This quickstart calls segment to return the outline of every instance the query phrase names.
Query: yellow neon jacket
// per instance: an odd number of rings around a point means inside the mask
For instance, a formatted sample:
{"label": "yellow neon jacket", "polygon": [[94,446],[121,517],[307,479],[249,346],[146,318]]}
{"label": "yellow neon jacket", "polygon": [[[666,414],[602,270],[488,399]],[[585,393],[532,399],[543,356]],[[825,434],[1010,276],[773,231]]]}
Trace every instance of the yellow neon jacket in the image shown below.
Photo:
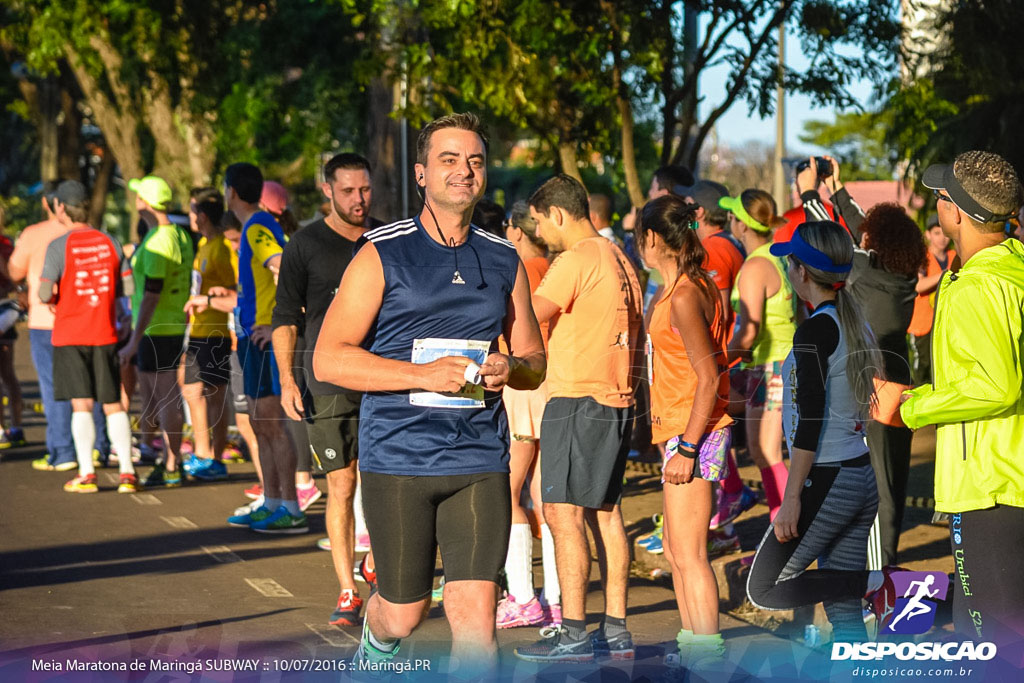
{"label": "yellow neon jacket", "polygon": [[1024,399],[1022,395],[1022,355],[1024,351],[1024,244],[1010,238],[1004,242],[976,253],[957,274],[945,273],[940,283],[933,333],[933,384],[915,388],[901,408],[901,415],[907,426],[915,429],[926,424],[937,424],[935,479],[936,510],[951,513],[990,508],[997,504],[1024,507]]}

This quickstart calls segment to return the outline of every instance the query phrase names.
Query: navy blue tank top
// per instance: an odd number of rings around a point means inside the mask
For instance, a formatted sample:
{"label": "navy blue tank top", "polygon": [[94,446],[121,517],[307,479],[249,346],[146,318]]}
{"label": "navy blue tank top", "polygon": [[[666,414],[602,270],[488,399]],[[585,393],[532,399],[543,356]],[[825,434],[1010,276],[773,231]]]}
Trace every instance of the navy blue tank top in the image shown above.
{"label": "navy blue tank top", "polygon": [[[363,348],[384,358],[411,361],[414,340],[431,338],[485,341],[494,352],[504,324],[520,261],[512,243],[471,226],[467,241],[456,247],[444,246],[429,237],[417,217],[378,228],[365,233],[356,248],[372,242],[382,262],[385,285],[381,309]],[[508,471],[509,438],[507,420],[500,393],[485,392],[484,407],[452,409],[412,405],[409,392],[367,392],[361,404],[359,431],[360,471],[398,475],[438,476]]]}

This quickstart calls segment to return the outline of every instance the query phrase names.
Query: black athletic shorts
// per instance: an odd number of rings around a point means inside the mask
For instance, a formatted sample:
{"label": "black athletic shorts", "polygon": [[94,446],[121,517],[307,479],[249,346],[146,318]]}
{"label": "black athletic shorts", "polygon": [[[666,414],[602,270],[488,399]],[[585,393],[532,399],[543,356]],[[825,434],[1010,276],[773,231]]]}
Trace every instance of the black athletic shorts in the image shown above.
{"label": "black athletic shorts", "polygon": [[430,476],[404,476],[361,472],[361,482],[366,522],[372,545],[380,595],[389,602],[407,604],[428,598],[431,594],[438,546],[441,552],[445,581],[480,580],[497,582],[506,559],[511,521],[511,504],[508,473]]}
{"label": "black athletic shorts", "polygon": [[203,383],[208,386],[222,386],[228,384],[231,380],[231,338],[226,336],[218,335],[204,338],[191,338],[185,353],[185,384]]}
{"label": "black athletic shorts", "polygon": [[99,346],[53,346],[53,388],[55,400],[63,400],[91,398],[102,404],[118,403],[121,399],[120,386],[120,367],[115,344]]}
{"label": "black athletic shorts", "polygon": [[320,469],[325,472],[329,472],[345,468],[358,457],[358,421],[360,406],[343,395],[307,396],[307,406],[311,412],[306,421],[306,429],[311,452]]}
{"label": "black athletic shorts", "polygon": [[623,480],[633,424],[634,407],[616,408],[602,405],[590,397],[578,398],[555,397],[549,400],[545,408],[541,429],[541,480],[542,500],[546,503],[566,503],[594,509],[618,503],[623,489]]}
{"label": "black athletic shorts", "polygon": [[144,335],[140,341],[136,357],[136,361],[139,371],[146,372],[176,371],[180,362],[183,351],[184,339],[183,335],[161,336],[154,336]]}

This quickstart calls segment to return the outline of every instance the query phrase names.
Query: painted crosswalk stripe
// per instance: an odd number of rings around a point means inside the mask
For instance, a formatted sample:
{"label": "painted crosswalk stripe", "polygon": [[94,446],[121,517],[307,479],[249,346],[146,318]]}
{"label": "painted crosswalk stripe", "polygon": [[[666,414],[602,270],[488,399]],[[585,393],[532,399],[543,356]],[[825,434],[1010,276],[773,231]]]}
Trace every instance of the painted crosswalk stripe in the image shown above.
{"label": "painted crosswalk stripe", "polygon": [[254,589],[266,597],[295,597],[290,592],[271,578],[246,578],[245,581]]}
{"label": "painted crosswalk stripe", "polygon": [[242,558],[230,550],[228,546],[221,545],[219,546],[202,546],[202,550],[211,556],[217,562],[222,563],[243,562]]}
{"label": "painted crosswalk stripe", "polygon": [[340,648],[349,648],[352,644],[359,645],[359,639],[345,631],[332,626],[326,625],[307,623],[307,628],[316,634],[329,645]]}
{"label": "painted crosswalk stripe", "polygon": [[120,481],[119,479],[119,475],[109,472],[100,473],[105,485],[119,485]]}
{"label": "painted crosswalk stripe", "polygon": [[163,503],[157,497],[152,494],[144,493],[137,493],[130,496],[137,503],[143,505],[158,505]]}
{"label": "painted crosswalk stripe", "polygon": [[180,529],[193,529],[198,528],[196,524],[187,518],[182,516],[163,516],[160,518],[173,528]]}

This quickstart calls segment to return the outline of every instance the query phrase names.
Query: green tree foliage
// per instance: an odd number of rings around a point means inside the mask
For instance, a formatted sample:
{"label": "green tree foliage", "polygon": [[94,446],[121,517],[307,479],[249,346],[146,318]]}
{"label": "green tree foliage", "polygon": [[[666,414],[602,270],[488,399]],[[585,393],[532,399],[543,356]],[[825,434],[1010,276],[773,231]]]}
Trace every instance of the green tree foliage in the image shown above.
{"label": "green tree foliage", "polygon": [[958,153],[971,149],[984,149],[1001,154],[1019,169],[1024,169],[1024,140],[1019,131],[1024,114],[1024,55],[1018,47],[1021,27],[1024,23],[1024,4],[1016,0],[959,0],[936,18],[934,25],[940,44],[938,52],[927,59],[932,66],[922,78],[910,84],[894,83],[884,110],[893,117],[889,140],[907,162],[909,175],[916,178],[930,163],[951,161]]}
{"label": "green tree foliage", "polygon": [[815,120],[805,122],[804,131],[798,138],[803,142],[824,148],[841,163],[844,180],[893,180],[898,157],[895,150],[886,142],[891,116],[869,112],[849,112],[836,115],[834,122]]}

